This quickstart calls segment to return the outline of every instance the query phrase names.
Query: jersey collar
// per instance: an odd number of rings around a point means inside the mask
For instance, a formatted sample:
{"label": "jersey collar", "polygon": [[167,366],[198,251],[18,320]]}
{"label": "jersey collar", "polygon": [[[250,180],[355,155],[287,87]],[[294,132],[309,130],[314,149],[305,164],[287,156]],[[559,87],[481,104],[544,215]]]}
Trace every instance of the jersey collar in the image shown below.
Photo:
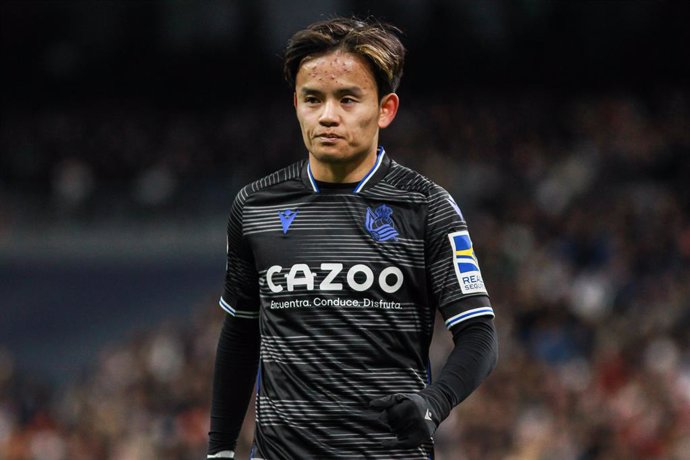
{"label": "jersey collar", "polygon": [[[382,146],[379,146],[377,153],[377,158],[375,164],[359,182],[354,189],[352,193],[359,193],[366,188],[369,188],[378,182],[382,178],[385,176],[390,166],[391,161],[389,157]],[[306,186],[314,192],[320,194],[320,190],[315,179],[314,179],[308,159],[304,164],[302,172],[302,179]]]}

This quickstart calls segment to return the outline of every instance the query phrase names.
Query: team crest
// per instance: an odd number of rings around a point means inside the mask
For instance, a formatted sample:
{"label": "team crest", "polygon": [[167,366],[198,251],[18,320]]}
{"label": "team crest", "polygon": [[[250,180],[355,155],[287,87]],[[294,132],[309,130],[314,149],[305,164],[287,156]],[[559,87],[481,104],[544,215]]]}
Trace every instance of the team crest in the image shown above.
{"label": "team crest", "polygon": [[365,227],[374,240],[382,242],[396,239],[399,234],[397,230],[395,229],[393,220],[391,218],[393,211],[388,205],[381,205],[374,210],[367,208],[365,223]]}

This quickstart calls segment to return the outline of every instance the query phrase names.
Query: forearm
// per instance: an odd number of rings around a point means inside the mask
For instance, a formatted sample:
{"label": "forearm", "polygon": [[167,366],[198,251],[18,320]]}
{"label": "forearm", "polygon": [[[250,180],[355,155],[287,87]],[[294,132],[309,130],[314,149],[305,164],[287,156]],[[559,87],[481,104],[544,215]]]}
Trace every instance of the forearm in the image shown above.
{"label": "forearm", "polygon": [[259,338],[258,321],[254,320],[240,319],[228,315],[225,319],[221,332],[218,344],[215,364],[211,411],[208,453],[212,454],[227,450],[234,450],[251,396],[257,372],[259,353]]}
{"label": "forearm", "polygon": [[435,410],[439,420],[444,420],[453,408],[469,396],[490,373],[496,365],[498,353],[497,339],[493,321],[490,317],[475,318],[453,328],[453,338],[455,345],[437,379],[422,392]]}

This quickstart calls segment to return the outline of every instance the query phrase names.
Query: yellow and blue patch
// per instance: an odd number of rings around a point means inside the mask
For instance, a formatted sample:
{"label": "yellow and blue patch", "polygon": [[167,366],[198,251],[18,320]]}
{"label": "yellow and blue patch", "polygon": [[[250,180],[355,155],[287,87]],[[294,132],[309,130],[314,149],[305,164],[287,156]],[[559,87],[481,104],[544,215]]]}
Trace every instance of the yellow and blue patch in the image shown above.
{"label": "yellow and blue patch", "polygon": [[486,294],[486,291],[479,266],[478,260],[475,254],[468,230],[464,230],[448,234],[452,248],[453,258],[453,263],[455,270],[461,289],[464,294]]}

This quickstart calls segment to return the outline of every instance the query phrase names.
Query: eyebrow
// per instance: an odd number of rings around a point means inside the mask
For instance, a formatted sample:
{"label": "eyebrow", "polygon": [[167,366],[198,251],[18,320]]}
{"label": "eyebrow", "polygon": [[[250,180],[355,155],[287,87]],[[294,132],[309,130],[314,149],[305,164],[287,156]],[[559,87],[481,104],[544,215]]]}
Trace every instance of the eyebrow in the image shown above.
{"label": "eyebrow", "polygon": [[[363,95],[363,91],[360,87],[356,86],[351,86],[349,87],[341,88],[336,91],[336,95],[340,96],[347,95],[354,95],[359,97]],[[303,87],[300,92],[304,95],[324,95],[323,91],[312,88],[307,87]]]}

